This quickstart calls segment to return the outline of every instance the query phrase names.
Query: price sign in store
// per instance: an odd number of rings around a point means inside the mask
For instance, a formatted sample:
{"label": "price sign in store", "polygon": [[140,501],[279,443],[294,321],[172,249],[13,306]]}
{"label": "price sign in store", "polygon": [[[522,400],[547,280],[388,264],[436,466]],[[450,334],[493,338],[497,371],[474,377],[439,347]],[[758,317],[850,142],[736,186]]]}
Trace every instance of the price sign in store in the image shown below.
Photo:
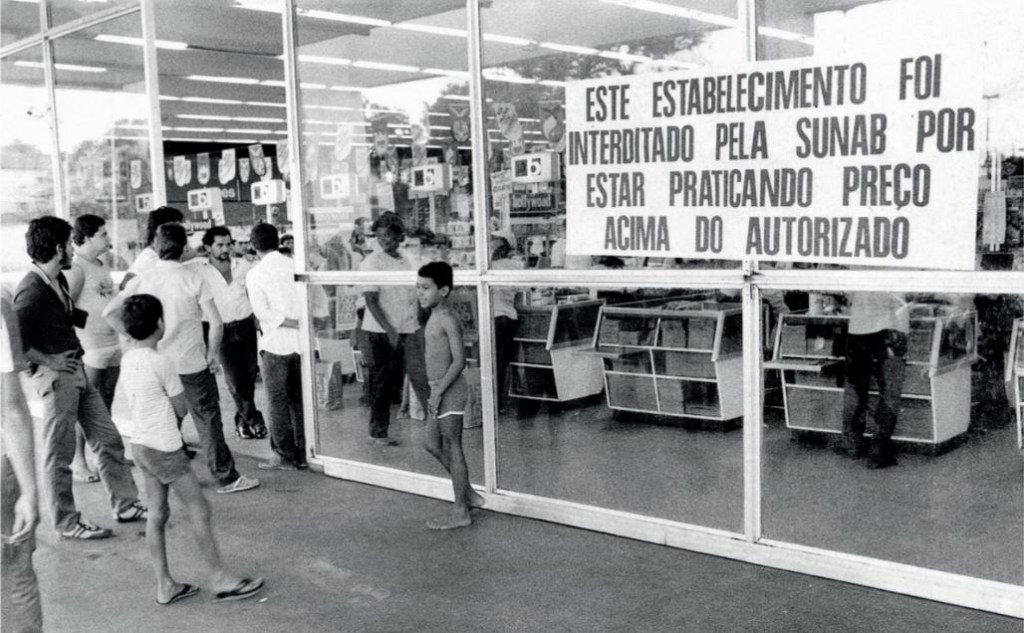
{"label": "price sign in store", "polygon": [[566,85],[567,138],[566,151],[568,250],[569,254],[771,260],[952,269],[974,269],[978,161],[986,139],[978,56],[961,51],[927,51],[912,54],[828,61],[809,58],[750,64],[735,69],[609,77]]}

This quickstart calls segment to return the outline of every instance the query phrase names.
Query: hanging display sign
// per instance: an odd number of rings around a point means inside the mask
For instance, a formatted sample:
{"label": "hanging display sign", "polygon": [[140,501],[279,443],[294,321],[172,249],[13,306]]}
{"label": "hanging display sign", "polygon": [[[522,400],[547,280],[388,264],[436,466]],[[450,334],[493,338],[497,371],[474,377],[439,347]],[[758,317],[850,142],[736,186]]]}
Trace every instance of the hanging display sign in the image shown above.
{"label": "hanging display sign", "polygon": [[236,171],[236,154],[235,149],[223,149],[218,164],[218,179],[221,184],[225,184],[235,179]]}
{"label": "hanging display sign", "polygon": [[471,134],[470,109],[468,106],[451,105],[449,108],[451,132],[451,136],[456,143],[464,143],[469,141]]}
{"label": "hanging display sign", "polygon": [[177,186],[183,187],[191,183],[192,177],[192,168],[191,161],[184,156],[174,156],[174,181]]}
{"label": "hanging display sign", "polygon": [[132,189],[139,189],[142,184],[142,161],[138,159],[135,159],[130,162],[130,184]]}
{"label": "hanging display sign", "polygon": [[197,156],[197,175],[198,181],[201,185],[205,185],[209,182],[211,174],[210,157],[209,153],[199,153]]}
{"label": "hanging display sign", "polygon": [[566,86],[566,154],[568,249],[569,254],[743,259],[974,270],[978,151],[985,141],[979,56],[973,51],[954,49],[832,61],[793,59],[699,73],[657,73],[573,82]]}
{"label": "hanging display sign", "polygon": [[248,183],[250,176],[250,160],[247,158],[239,158],[239,179],[244,183]]}
{"label": "hanging display sign", "polygon": [[252,170],[256,175],[261,177],[266,173],[267,169],[265,164],[263,147],[259,144],[254,144],[247,147]]}

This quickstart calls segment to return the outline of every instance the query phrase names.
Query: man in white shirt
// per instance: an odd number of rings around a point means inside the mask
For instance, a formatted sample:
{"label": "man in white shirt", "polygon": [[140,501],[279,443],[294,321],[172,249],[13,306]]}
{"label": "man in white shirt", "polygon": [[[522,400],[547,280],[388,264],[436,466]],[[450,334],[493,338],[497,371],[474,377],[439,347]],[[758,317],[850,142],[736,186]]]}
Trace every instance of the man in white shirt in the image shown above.
{"label": "man in white shirt", "polygon": [[[160,259],[154,247],[154,242],[157,230],[161,226],[168,223],[181,224],[185,217],[180,210],[173,207],[164,206],[153,210],[148,214],[147,221],[145,248],[139,252],[122,281],[120,288],[123,290],[131,279],[151,270]],[[182,262],[188,261],[196,257],[196,252],[187,244],[181,258]]]}
{"label": "man in white shirt", "polygon": [[[427,403],[431,390],[427,380],[422,340],[415,337],[418,329],[416,293],[414,289],[406,286],[376,286],[367,288],[364,292],[366,307],[361,327],[370,351],[370,362],[368,374],[370,406],[369,440],[380,446],[393,446],[399,443],[387,435],[390,422],[390,405],[403,384],[401,370],[404,358],[405,371],[415,392],[421,403]],[[373,271],[415,271],[415,265],[398,250],[405,236],[404,226],[398,216],[387,212],[375,221],[372,228],[376,235],[378,248],[360,263],[360,270]]]}
{"label": "man in white shirt", "polygon": [[[191,266],[182,266],[181,259],[187,239],[184,227],[171,222],[157,228],[154,246],[160,260],[150,270],[131,280],[122,292],[108,305],[103,314],[115,329],[125,335],[124,325],[119,316],[125,298],[138,294],[150,294],[160,299],[164,311],[165,333],[158,348],[173,361],[184,388],[191,416],[207,456],[208,467],[220,486],[216,492],[223,494],[244,491],[258,486],[260,481],[238,474],[233,457],[224,437],[217,384],[214,374],[220,363],[218,359],[223,332],[223,325],[209,285],[202,275]],[[203,320],[209,324],[209,346],[203,339]]]}
{"label": "man in white shirt", "polygon": [[305,452],[304,422],[301,375],[301,348],[299,334],[299,318],[303,306],[296,291],[293,259],[279,251],[278,230],[272,225],[261,222],[252,229],[250,240],[260,260],[248,273],[247,281],[250,299],[254,312],[260,323],[262,334],[259,345],[263,371],[263,380],[269,401],[271,447],[274,453],[271,459],[257,465],[262,470],[291,470],[308,468]]}
{"label": "man in white shirt", "polygon": [[246,277],[252,265],[243,258],[232,257],[234,239],[226,226],[216,226],[206,231],[202,239],[209,258],[204,263],[196,265],[196,269],[205,277],[212,290],[215,303],[224,323],[224,332],[221,344],[221,356],[227,385],[236,406],[235,423],[237,437],[244,439],[261,439],[267,436],[267,429],[262,415],[256,407],[254,399],[258,359],[257,354],[257,333],[255,317],[247,294]]}
{"label": "man in white shirt", "polygon": [[[908,347],[909,319],[910,306],[902,293],[876,292],[853,292],[850,296],[850,317],[848,330],[844,400],[843,437],[837,451],[856,458],[868,455],[867,468],[877,469],[897,465],[895,449],[891,440],[897,421],[906,366],[905,357]],[[874,412],[875,429],[869,451],[864,435],[870,388],[873,378],[877,386],[878,397]]]}

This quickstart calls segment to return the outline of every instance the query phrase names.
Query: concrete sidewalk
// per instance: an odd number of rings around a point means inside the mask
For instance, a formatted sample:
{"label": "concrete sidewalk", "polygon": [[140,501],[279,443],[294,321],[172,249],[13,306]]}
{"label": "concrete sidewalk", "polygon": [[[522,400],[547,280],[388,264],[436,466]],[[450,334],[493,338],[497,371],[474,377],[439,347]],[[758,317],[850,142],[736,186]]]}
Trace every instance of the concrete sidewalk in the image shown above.
{"label": "concrete sidewalk", "polygon": [[[425,529],[423,521],[446,510],[443,502],[303,472],[258,473],[264,484],[256,491],[224,496],[214,494],[208,474],[202,472],[225,560],[241,573],[266,576],[268,585],[257,600],[215,604],[209,591],[169,607],[158,606],[141,523],[117,526],[117,538],[93,542],[55,542],[42,527],[36,566],[41,582],[47,631],[156,633],[178,631],[302,633],[309,632],[550,632],[555,631],[776,632],[1021,632],[1022,622],[1012,619],[543,522],[481,511],[472,528],[440,533]],[[182,506],[172,496],[172,517],[167,539],[173,572],[179,581],[204,583]],[[86,517],[107,526],[113,524],[101,485],[76,485],[76,494]],[[235,454],[241,471],[256,474],[254,455],[264,450],[254,442]]]}

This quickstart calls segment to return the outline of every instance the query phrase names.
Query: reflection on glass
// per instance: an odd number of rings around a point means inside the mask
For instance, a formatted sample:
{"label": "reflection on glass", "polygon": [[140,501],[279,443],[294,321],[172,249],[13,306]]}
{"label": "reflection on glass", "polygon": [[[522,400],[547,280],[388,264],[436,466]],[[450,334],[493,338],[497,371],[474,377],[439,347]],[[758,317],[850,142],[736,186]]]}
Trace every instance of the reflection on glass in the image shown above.
{"label": "reflection on glass", "polygon": [[[347,286],[310,284],[309,288],[310,308],[315,337],[317,422],[319,443],[317,453],[324,455],[445,477],[444,469],[423,449],[426,407],[410,384],[409,373],[425,370],[423,327],[428,314],[415,308],[416,294],[413,286]],[[459,319],[462,327],[467,364],[463,374],[469,394],[463,426],[463,444],[472,483],[483,484],[482,411],[480,388],[476,293],[473,287],[455,287],[447,300],[449,308]],[[395,302],[404,298],[414,319],[396,348],[390,345],[385,334],[376,331],[367,302],[378,301],[391,314]]]}
{"label": "reflection on glass", "polygon": [[[759,58],[768,60],[799,57],[852,58],[860,54],[870,54],[880,41],[898,41],[905,50],[929,51],[950,48],[949,33],[958,32],[955,44],[975,47],[984,53],[978,68],[983,77],[984,110],[979,113],[978,174],[978,203],[976,208],[963,209],[964,213],[977,214],[976,270],[1024,270],[1022,220],[1024,212],[1024,127],[1019,114],[1024,97],[1019,88],[1019,68],[1011,61],[1024,55],[1024,43],[1018,35],[1024,26],[1024,13],[1017,2],[1006,0],[978,3],[967,0],[883,0],[863,3],[859,6],[832,11],[809,12],[789,1],[765,0],[760,3],[762,11],[758,45]],[[905,25],[917,21],[923,11],[932,17],[926,23],[909,30]]]}
{"label": "reflection on glass", "polygon": [[152,191],[148,134],[149,122],[149,105],[144,86],[142,51],[140,47],[96,42],[83,49],[79,40],[84,37],[92,39],[106,33],[130,34],[139,38],[141,29],[138,15],[134,14],[80,33],[74,38],[61,38],[54,41],[54,48],[57,114],[68,203],[72,218],[87,213],[97,215],[107,220],[107,227],[113,246],[106,263],[114,270],[126,270],[141,247],[138,206],[141,202],[148,211]]}
{"label": "reflection on glass", "polygon": [[492,296],[496,304],[505,299],[496,293],[514,293],[515,316],[495,325],[498,360],[498,479],[501,488],[735,531],[742,530],[742,436],[737,432],[742,416],[741,306],[737,301],[727,302],[729,292],[632,289],[630,300],[611,304],[608,295],[620,301],[625,293],[598,288],[497,288]]}
{"label": "reflection on glass", "polygon": [[0,215],[3,225],[3,241],[0,250],[0,271],[17,271],[30,265],[25,249],[24,235],[28,222],[33,218],[54,213],[52,155],[49,102],[44,85],[41,50],[36,47],[4,58],[0,70],[4,95],[0,102],[0,136]]}
{"label": "reflection on glass", "polygon": [[766,423],[764,445],[764,535],[769,538],[1019,584],[1024,569],[1019,558],[1003,556],[1021,543],[1024,489],[1019,476],[1021,456],[1014,427],[1015,407],[1003,378],[1014,374],[1002,365],[1011,341],[1013,318],[1022,315],[1019,300],[1008,296],[884,293],[816,293],[803,303],[787,292],[792,305],[810,305],[810,310],[780,313],[766,375]]}
{"label": "reflection on glass", "polygon": [[0,31],[0,46],[5,47],[17,41],[36,34],[40,32],[40,15],[38,5],[34,3],[28,3],[15,0],[1,0],[0,5],[0,15],[2,15],[3,27]]}
{"label": "reflection on glass", "polygon": [[[647,258],[576,255],[567,253],[566,197],[587,195],[582,191],[567,191],[564,172],[565,128],[565,83],[596,78],[692,69],[743,61],[735,4],[722,3],[712,11],[666,2],[630,2],[617,0],[551,1],[497,0],[482,10],[484,85],[490,183],[490,232],[508,240],[528,268],[634,268],[736,265],[732,262],[687,262]],[[572,31],[552,31],[551,24],[574,24]]]}
{"label": "reflection on glass", "polygon": [[462,8],[423,15],[422,4],[411,0],[364,6],[359,14],[322,9],[322,2],[300,0],[296,5],[298,17],[298,63],[301,82],[303,163],[306,170],[304,197],[309,251],[323,256],[322,270],[356,270],[375,246],[368,226],[385,212],[397,213],[407,229],[408,242],[436,252],[456,269],[475,267],[467,71],[466,13]]}

